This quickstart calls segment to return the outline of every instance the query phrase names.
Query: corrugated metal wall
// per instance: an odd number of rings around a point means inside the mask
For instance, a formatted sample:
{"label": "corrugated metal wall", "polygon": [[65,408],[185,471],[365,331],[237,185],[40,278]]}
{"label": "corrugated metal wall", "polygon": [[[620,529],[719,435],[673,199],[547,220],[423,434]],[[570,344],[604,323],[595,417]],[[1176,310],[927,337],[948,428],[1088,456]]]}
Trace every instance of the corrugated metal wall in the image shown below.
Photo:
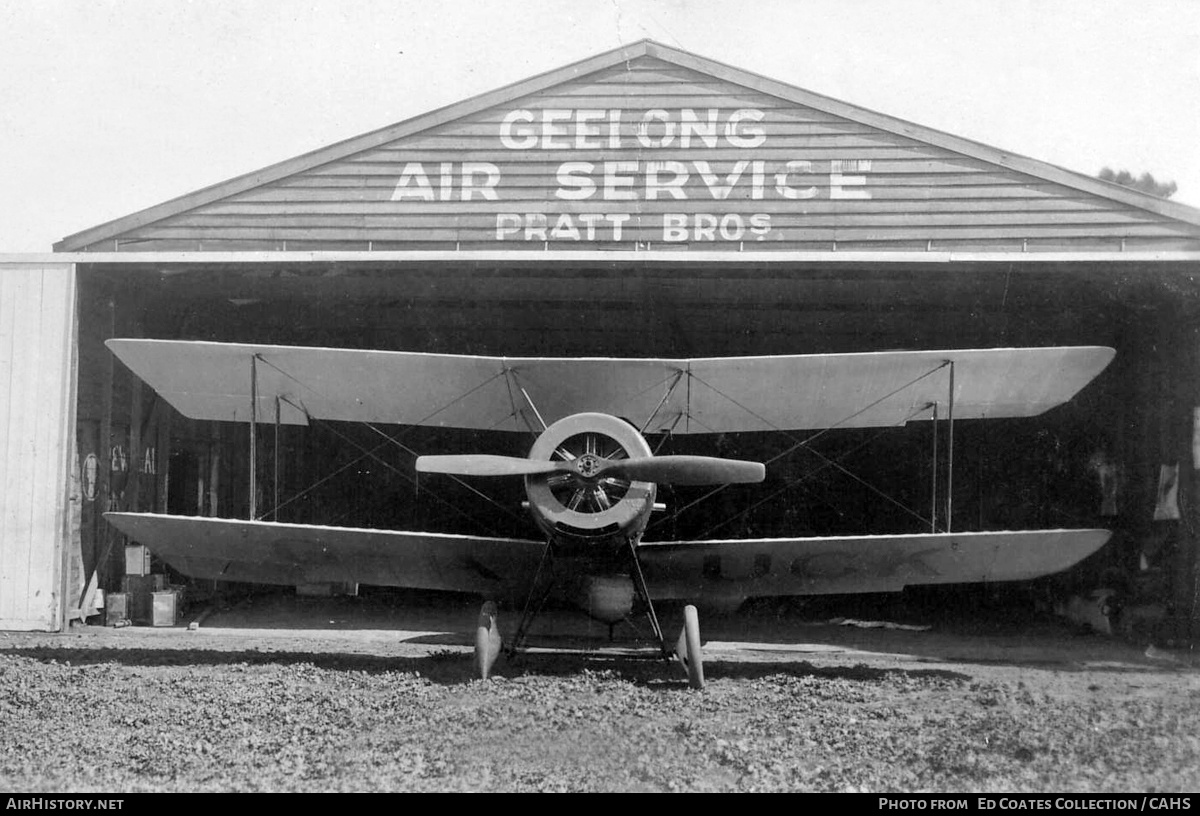
{"label": "corrugated metal wall", "polygon": [[69,532],[69,486],[74,428],[76,271],[73,264],[0,263],[0,629],[59,629],[63,619],[63,572]]}

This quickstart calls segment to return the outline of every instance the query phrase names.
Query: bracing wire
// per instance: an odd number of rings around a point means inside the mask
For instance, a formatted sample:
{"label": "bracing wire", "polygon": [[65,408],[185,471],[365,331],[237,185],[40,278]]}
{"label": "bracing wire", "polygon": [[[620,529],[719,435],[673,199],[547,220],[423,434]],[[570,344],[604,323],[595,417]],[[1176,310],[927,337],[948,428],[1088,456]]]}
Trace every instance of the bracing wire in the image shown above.
{"label": "bracing wire", "polygon": [[[835,467],[911,515],[928,523],[919,513],[901,503],[811,447],[813,442],[829,432],[849,422],[899,393],[911,387],[949,365],[949,361],[945,361],[844,417],[837,422],[804,438],[799,437],[788,429],[782,428],[701,378],[689,371],[689,380],[694,379],[776,432],[784,434],[795,443],[767,460],[764,464],[769,465],[802,448],[825,460],[826,464],[810,475],[814,475],[827,467]],[[679,508],[668,517],[656,521],[650,525],[650,530],[674,520],[683,512],[705,501],[720,492],[727,489],[730,485],[719,485]],[[794,485],[809,480],[808,474],[776,491],[733,518],[739,518]],[[838,458],[844,458],[882,435],[885,430]],[[896,426],[904,424],[920,411],[916,411]],[[709,529],[718,529],[734,519],[730,519]],[[694,416],[690,419],[699,422]]]}

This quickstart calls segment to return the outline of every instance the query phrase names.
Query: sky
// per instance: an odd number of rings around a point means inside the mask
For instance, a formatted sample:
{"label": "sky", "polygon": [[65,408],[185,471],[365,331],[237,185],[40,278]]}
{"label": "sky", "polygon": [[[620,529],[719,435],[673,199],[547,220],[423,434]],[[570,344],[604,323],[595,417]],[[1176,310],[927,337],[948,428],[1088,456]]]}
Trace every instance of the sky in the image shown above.
{"label": "sky", "polygon": [[0,4],[0,219],[0,253],[47,252],[55,240],[201,188],[646,37],[841,100],[1090,175],[1107,166],[1178,183],[1173,200],[1200,208],[1200,0],[522,0],[419,0],[9,0]]}

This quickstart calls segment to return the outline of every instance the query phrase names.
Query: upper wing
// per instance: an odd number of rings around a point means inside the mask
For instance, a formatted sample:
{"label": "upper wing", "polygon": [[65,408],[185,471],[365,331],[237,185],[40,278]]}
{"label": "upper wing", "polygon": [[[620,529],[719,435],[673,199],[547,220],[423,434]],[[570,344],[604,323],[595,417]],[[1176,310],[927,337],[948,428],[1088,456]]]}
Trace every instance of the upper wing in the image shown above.
{"label": "upper wing", "polygon": [[352,583],[480,593],[485,595],[518,593],[535,572],[545,545],[539,541],[430,533],[330,527],[270,522],[133,513],[107,513],[104,517],[128,537],[145,545],[182,574],[198,578],[287,585],[315,583]]}
{"label": "upper wing", "polygon": [[1077,347],[891,352],[694,359],[508,358],[359,350],[147,340],[109,340],[108,345],[121,360],[183,414],[194,419],[250,421],[252,380],[256,382],[258,421],[303,424],[308,416],[327,419],[523,431],[568,415],[591,410],[624,417],[650,432],[703,433],[882,426],[928,417],[931,403],[949,406],[950,362],[954,363],[954,416],[962,419],[1034,416],[1068,400],[1105,368],[1116,352],[1106,347]]}
{"label": "upper wing", "polygon": [[878,592],[891,592],[915,585],[1029,580],[1065,570],[1099,549],[1110,538],[1110,531],[1097,529],[979,532],[788,539],[725,540],[643,544],[639,550],[651,594],[657,598],[685,599]]}

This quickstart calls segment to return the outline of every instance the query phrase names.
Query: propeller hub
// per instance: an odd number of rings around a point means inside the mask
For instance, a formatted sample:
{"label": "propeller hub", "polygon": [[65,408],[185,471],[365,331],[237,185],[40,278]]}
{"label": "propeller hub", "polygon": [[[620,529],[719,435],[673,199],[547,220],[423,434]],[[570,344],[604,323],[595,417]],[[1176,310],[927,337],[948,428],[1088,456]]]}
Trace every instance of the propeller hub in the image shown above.
{"label": "propeller hub", "polygon": [[577,458],[574,463],[576,471],[580,476],[588,479],[595,478],[602,470],[605,460],[595,454],[585,453]]}

